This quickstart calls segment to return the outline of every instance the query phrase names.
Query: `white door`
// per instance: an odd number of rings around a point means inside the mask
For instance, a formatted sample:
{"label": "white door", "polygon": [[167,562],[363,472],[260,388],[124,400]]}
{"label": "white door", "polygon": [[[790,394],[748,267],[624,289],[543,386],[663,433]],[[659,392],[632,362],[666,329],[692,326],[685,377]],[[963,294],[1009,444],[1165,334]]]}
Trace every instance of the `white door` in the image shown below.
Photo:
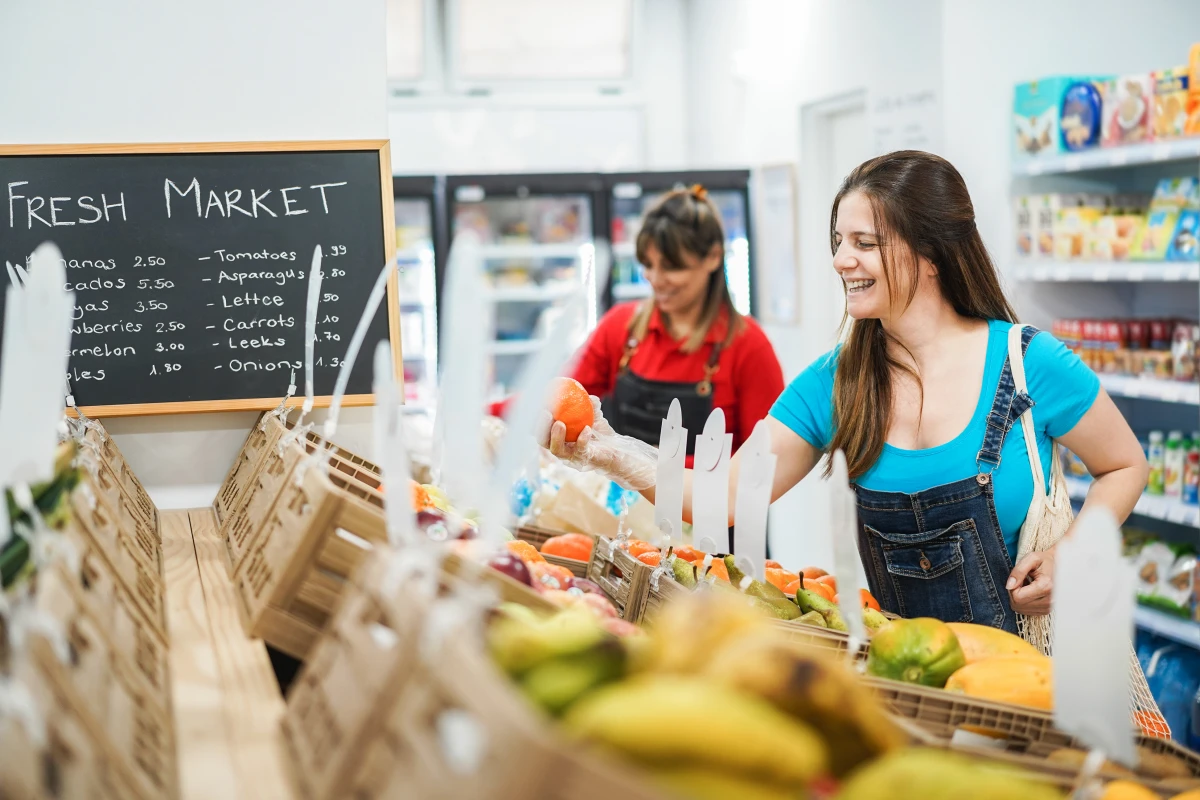
{"label": "white door", "polygon": [[[839,279],[833,271],[829,240],[829,224],[832,201],[846,174],[871,156],[865,108],[865,93],[857,92],[852,95],[804,107],[801,111],[801,156],[798,173],[800,204],[800,323],[795,326],[769,326],[765,327],[783,367],[785,381],[790,382],[812,361],[835,345],[844,307],[844,296]],[[828,490],[818,468],[772,507],[769,526],[772,555],[790,570],[814,565],[831,570],[833,561]]]}

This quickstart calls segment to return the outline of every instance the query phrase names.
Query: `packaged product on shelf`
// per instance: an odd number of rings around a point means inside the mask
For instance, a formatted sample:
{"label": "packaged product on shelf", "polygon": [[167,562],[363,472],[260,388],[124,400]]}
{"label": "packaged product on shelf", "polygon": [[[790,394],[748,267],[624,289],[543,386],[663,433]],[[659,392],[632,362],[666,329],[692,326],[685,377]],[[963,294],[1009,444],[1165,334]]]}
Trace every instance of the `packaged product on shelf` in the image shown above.
{"label": "packaged product on shelf", "polygon": [[1127,332],[1130,348],[1135,351],[1140,350],[1146,350],[1150,349],[1150,324],[1148,320],[1130,320],[1127,324]]}
{"label": "packaged product on shelf", "polygon": [[1153,73],[1142,73],[1120,77],[1108,82],[1104,95],[1103,146],[1114,146],[1142,142],[1153,138],[1152,113],[1155,83]]}
{"label": "packaged product on shelf", "polygon": [[1015,159],[1022,159],[1050,152],[1057,152],[1060,148],[1059,122],[1060,102],[1065,91],[1073,80],[1065,77],[1054,77],[1016,85],[1014,91],[1013,118],[1013,154]]}
{"label": "packaged product on shelf", "polygon": [[1073,152],[1094,148],[1100,145],[1104,97],[1107,79],[1081,79],[1068,86],[1064,93],[1059,119],[1061,146],[1064,151]]}
{"label": "packaged product on shelf", "polygon": [[1140,598],[1149,598],[1158,595],[1161,587],[1174,564],[1176,559],[1174,552],[1164,543],[1156,541],[1148,544],[1143,547],[1136,558],[1135,565],[1137,572],[1137,593]]}
{"label": "packaged product on shelf", "polygon": [[1185,381],[1196,381],[1196,369],[1197,343],[1196,338],[1197,326],[1190,322],[1180,321],[1175,324],[1172,345],[1172,355],[1173,377],[1178,380]]}
{"label": "packaged product on shelf", "polygon": [[1164,480],[1165,458],[1164,437],[1162,431],[1152,431],[1149,435],[1149,445],[1147,451],[1147,458],[1149,470],[1146,493],[1153,495],[1162,495],[1164,491]]}
{"label": "packaged product on shelf", "polygon": [[1177,225],[1168,247],[1166,258],[1170,261],[1195,261],[1200,260],[1200,211],[1188,208],[1181,211]]}
{"label": "packaged product on shelf", "polygon": [[1125,322],[1109,320],[1102,323],[1103,328],[1102,347],[1101,345],[1099,371],[1110,374],[1123,372],[1127,370],[1128,366],[1125,355],[1128,351],[1127,326]]}
{"label": "packaged product on shelf", "polygon": [[1182,499],[1186,504],[1197,505],[1200,500],[1200,432],[1194,432],[1188,444],[1186,460],[1184,466],[1183,491]]}
{"label": "packaged product on shelf", "polygon": [[1064,474],[1068,477],[1083,480],[1089,480],[1091,479],[1086,467],[1083,462],[1076,454],[1064,447],[1060,449],[1060,456]]}
{"label": "packaged product on shelf", "polygon": [[1171,321],[1160,319],[1149,320],[1149,349],[1157,351],[1163,351],[1170,350],[1173,333],[1173,327]]}
{"label": "packaged product on shelf", "polygon": [[1186,111],[1187,117],[1185,134],[1189,136],[1200,135],[1200,42],[1192,46],[1189,56],[1188,90],[1186,102]]}
{"label": "packaged product on shelf", "polygon": [[1055,256],[1057,260],[1069,260],[1083,258],[1087,252],[1087,246],[1091,239],[1094,225],[1103,213],[1105,200],[1102,196],[1082,194],[1062,196],[1059,201],[1060,205],[1056,213],[1053,231]]}
{"label": "packaged product on shelf", "polygon": [[1196,177],[1168,178],[1158,181],[1145,222],[1134,242],[1133,260],[1163,261],[1167,256],[1167,252],[1177,229],[1180,216],[1184,209],[1197,207],[1197,193],[1200,189]]}
{"label": "packaged product on shelf", "polygon": [[1032,198],[1028,196],[1020,196],[1014,199],[1014,228],[1016,235],[1016,254],[1022,258],[1028,258],[1034,255],[1036,243],[1033,225],[1034,221],[1033,211],[1031,207]]}
{"label": "packaged product on shelf", "polygon": [[1187,123],[1187,108],[1189,93],[1189,69],[1186,65],[1154,72],[1154,105],[1153,118],[1155,135],[1159,138],[1176,138],[1186,135]]}
{"label": "packaged product on shelf", "polygon": [[1040,258],[1053,258],[1055,253],[1054,240],[1054,225],[1060,202],[1059,195],[1044,194],[1032,196],[1031,201],[1031,209],[1033,213],[1033,231],[1035,238],[1037,251],[1036,255]]}
{"label": "packaged product on shelf", "polygon": [[1163,494],[1168,497],[1178,498],[1182,497],[1184,463],[1186,459],[1186,449],[1181,431],[1171,431],[1168,436],[1164,454],[1164,483]]}
{"label": "packaged product on shelf", "polygon": [[1194,554],[1181,554],[1172,564],[1164,580],[1160,585],[1159,596],[1175,607],[1169,610],[1191,617],[1194,612],[1195,600],[1194,585],[1197,560]]}

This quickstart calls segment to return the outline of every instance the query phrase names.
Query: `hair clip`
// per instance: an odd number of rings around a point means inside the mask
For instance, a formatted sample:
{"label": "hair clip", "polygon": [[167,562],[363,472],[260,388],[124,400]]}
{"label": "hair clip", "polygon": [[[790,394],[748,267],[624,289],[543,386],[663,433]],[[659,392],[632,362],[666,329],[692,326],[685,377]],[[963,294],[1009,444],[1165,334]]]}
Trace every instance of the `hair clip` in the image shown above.
{"label": "hair clip", "polygon": [[691,186],[689,192],[696,200],[703,201],[708,199],[708,193],[703,185],[696,183]]}

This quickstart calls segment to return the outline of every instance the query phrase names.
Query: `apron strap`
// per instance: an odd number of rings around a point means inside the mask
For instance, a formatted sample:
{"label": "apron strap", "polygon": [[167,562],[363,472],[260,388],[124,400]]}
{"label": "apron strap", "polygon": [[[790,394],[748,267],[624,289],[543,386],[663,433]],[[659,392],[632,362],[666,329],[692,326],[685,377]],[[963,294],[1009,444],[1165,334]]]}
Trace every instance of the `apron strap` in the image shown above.
{"label": "apron strap", "polygon": [[[701,396],[709,396],[712,392],[712,379],[719,370],[719,359],[724,347],[725,342],[716,342],[705,365],[703,378],[697,384],[696,391]],[[618,364],[618,376],[628,371],[630,361],[636,353],[640,343],[638,339],[631,335],[625,344],[621,359]]]}

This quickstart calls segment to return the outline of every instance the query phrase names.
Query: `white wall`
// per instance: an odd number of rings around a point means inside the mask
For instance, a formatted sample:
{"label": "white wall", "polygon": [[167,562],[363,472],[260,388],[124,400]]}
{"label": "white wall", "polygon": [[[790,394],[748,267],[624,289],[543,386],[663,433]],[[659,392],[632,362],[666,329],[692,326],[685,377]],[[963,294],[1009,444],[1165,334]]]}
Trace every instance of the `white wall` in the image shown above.
{"label": "white wall", "polygon": [[[26,3],[0,1],[0,29],[5,37],[0,59],[0,143],[222,141],[386,138],[384,0],[211,0],[198,4],[165,3],[158,0],[117,0],[100,4],[79,0]],[[256,416],[237,413],[112,420],[108,425],[133,468],[162,507],[190,507],[209,503]],[[340,442],[369,454],[369,412],[349,410]]]}

